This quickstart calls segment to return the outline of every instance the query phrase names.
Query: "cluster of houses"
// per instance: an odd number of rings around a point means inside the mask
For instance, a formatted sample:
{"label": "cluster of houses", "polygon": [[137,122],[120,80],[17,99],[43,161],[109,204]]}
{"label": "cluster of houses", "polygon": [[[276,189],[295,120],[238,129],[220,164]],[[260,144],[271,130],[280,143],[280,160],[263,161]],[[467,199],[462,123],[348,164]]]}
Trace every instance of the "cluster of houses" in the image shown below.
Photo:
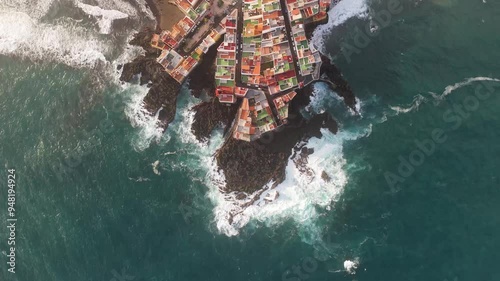
{"label": "cluster of houses", "polygon": [[[307,40],[304,28],[305,24],[321,20],[326,18],[330,0],[284,0],[282,4],[287,7],[283,10],[280,1],[270,0],[244,0],[242,8],[243,19],[238,19],[238,15],[235,11],[228,18],[226,25],[226,39],[219,48],[217,60],[216,85],[216,93],[221,103],[235,103],[237,98],[243,98],[233,129],[233,137],[245,141],[252,141],[259,138],[263,133],[273,130],[278,126],[286,123],[288,116],[288,106],[290,102],[296,95],[294,88],[299,87],[317,78],[317,66],[321,61],[320,54]],[[241,38],[238,42],[238,20],[242,20],[240,32]],[[286,20],[290,22],[286,27]]]}
{"label": "cluster of houses", "polygon": [[204,53],[225,33],[224,39],[217,50],[215,79],[216,87],[215,94],[221,103],[234,104],[238,98],[242,99],[235,121],[232,132],[234,138],[246,141],[256,140],[264,133],[270,131],[287,122],[289,102],[298,94],[293,90],[317,78],[318,64],[322,61],[319,53],[307,40],[304,28],[305,24],[321,20],[326,18],[330,0],[243,0],[241,8],[232,10],[220,23],[210,30],[208,35],[195,46],[191,53],[186,53],[182,48],[182,42],[191,35],[204,17],[210,5],[208,0],[174,0],[178,7],[187,15],[169,30],[153,35],[152,46],[163,50],[157,60],[174,79],[181,83],[199,62]]}
{"label": "cluster of houses", "polygon": [[276,109],[277,117],[274,114],[265,94],[262,90],[249,89],[247,94],[243,99],[237,114],[235,124],[233,128],[233,137],[240,140],[249,141],[253,141],[260,138],[263,133],[273,130],[282,124],[286,124],[288,115],[289,102],[298,94],[294,91],[289,92],[273,99],[274,108]]}
{"label": "cluster of houses", "polygon": [[235,96],[244,97],[248,89],[244,89],[236,86],[236,66],[237,60],[236,56],[238,36],[237,31],[237,25],[238,23],[237,18],[238,12],[235,8],[231,14],[226,17],[225,22],[226,30],[224,40],[218,48],[216,63],[215,84],[216,82],[216,95],[222,103],[233,103],[237,100]]}
{"label": "cluster of houses", "polygon": [[256,140],[264,133],[275,129],[277,125],[274,119],[272,111],[264,92],[260,90],[249,89],[246,97],[242,101],[236,117],[236,122],[233,128],[233,137],[240,140],[248,141],[248,142]]}
{"label": "cluster of houses", "polygon": [[243,8],[244,21],[243,24],[243,30],[241,79],[243,84],[267,87],[271,94],[275,94],[294,87],[298,85],[297,75],[286,29],[284,16],[279,2],[272,0],[245,0]]}
{"label": "cluster of houses", "polygon": [[286,121],[288,117],[288,106],[291,100],[295,97],[297,93],[293,91],[281,96],[274,99],[273,100],[274,105],[278,113],[278,117],[281,123],[286,123]]}
{"label": "cluster of houses", "polygon": [[162,65],[167,73],[176,80],[181,83],[199,62],[201,58],[208,50],[211,45],[215,44],[226,30],[225,20],[222,20],[220,24],[210,30],[210,32],[191,52],[186,54],[181,48],[181,44],[199,25],[209,10],[210,4],[207,0],[175,0],[176,5],[186,16],[177,23],[169,30],[164,30],[159,34],[154,34],[151,43],[152,46],[161,50],[161,54],[156,60]]}
{"label": "cluster of houses", "polygon": [[[307,40],[304,28],[305,24],[326,18],[330,0],[286,0],[286,10],[282,9],[279,1],[271,0],[244,0],[242,8],[242,19],[241,42],[238,42],[236,24],[238,20],[236,10],[231,15],[231,23],[235,23],[235,26],[226,24],[226,38],[219,50],[219,55],[217,59],[217,71],[216,75],[217,93],[222,103],[234,103],[237,97],[246,91],[240,87],[265,87],[271,95],[279,94],[313,80],[315,67],[321,60],[320,54]],[[241,81],[236,81],[237,63],[241,63],[239,71]],[[289,35],[285,24],[285,15],[290,23]]]}
{"label": "cluster of houses", "polygon": [[303,76],[306,83],[316,77],[313,77],[315,64],[322,60],[319,53],[311,43],[310,45],[305,35],[304,25],[311,22],[321,21],[327,17],[327,13],[331,0],[286,0],[287,8],[289,12],[288,14],[292,31],[293,42],[297,57],[301,75]]}

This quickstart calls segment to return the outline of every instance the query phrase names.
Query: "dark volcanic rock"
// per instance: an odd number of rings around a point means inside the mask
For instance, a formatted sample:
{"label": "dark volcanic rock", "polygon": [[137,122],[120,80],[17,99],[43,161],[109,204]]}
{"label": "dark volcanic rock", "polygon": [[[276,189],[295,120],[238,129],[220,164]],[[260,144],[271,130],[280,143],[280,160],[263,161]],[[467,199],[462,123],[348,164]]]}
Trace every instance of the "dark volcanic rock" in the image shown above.
{"label": "dark volcanic rock", "polygon": [[128,43],[131,45],[139,46],[141,47],[146,51],[147,55],[154,55],[158,56],[161,52],[161,51],[157,49],[152,47],[150,44],[152,37],[155,32],[156,31],[149,27],[147,27],[135,34],[133,39]]}
{"label": "dark volcanic rock", "polygon": [[[157,49],[150,46],[150,43],[154,30],[150,28],[147,28],[137,33],[129,43],[143,48],[147,53],[136,58],[131,62],[124,65],[120,80],[128,82],[132,80],[136,75],[140,74],[140,85],[147,84],[150,88],[144,100],[144,108],[152,115],[159,113],[158,117],[162,127],[166,129],[168,125],[175,118],[177,97],[182,86],[174,79],[164,71],[162,66],[155,61],[161,52]],[[194,96],[199,97],[204,90],[212,96],[215,88],[215,63],[217,52],[217,48],[223,40],[222,38],[215,44],[214,44],[204,56],[199,64],[189,75],[189,87]],[[201,112],[196,114],[193,130],[199,140],[206,139],[215,126],[221,123],[225,126],[233,120],[227,116],[234,108],[229,109],[222,106],[218,103],[201,105],[192,109]],[[201,117],[206,114],[208,116]]]}
{"label": "dark volcanic rock", "polygon": [[[355,97],[349,85],[342,75],[340,71],[336,66],[332,64],[329,58],[321,54],[322,62],[320,72],[322,75],[322,80],[328,83],[331,89],[338,93],[344,100],[347,106],[356,111],[355,107],[356,103]],[[317,26],[328,23],[328,16],[321,21],[305,24],[304,28],[307,39],[311,40],[313,33]]]}
{"label": "dark volcanic rock", "polygon": [[320,21],[306,24],[304,25],[304,29],[306,37],[309,40],[311,40],[313,33],[317,26],[324,24],[326,24],[328,21],[328,15],[326,18]]}
{"label": "dark volcanic rock", "polygon": [[218,101],[218,99],[213,99],[207,102],[203,102],[193,107],[191,110],[195,111],[194,121],[191,128],[193,133],[199,141],[205,142],[209,137],[214,128],[218,125],[222,125],[226,133],[231,125],[236,115],[239,106],[237,103],[229,106],[223,104]]}
{"label": "dark volcanic rock", "polygon": [[[289,122],[286,126],[262,136],[260,140],[252,142],[239,141],[229,136],[227,140],[221,148],[217,151],[216,156],[218,167],[224,171],[226,182],[226,187],[225,192],[239,191],[243,191],[249,194],[258,190],[272,180],[279,184],[284,180],[285,174],[285,170],[288,160],[298,142],[302,141],[306,141],[311,137],[321,137],[320,128],[328,127],[333,133],[337,132],[336,122],[326,113],[315,116],[309,120],[305,120],[299,112],[299,109],[308,103],[310,92],[306,92],[307,88],[298,91],[298,96],[291,102],[290,109]],[[300,151],[301,147],[296,149]]]}
{"label": "dark volcanic rock", "polygon": [[288,154],[283,152],[273,151],[261,143],[257,142],[248,142],[242,141],[229,137],[222,147],[216,152],[216,157],[219,168],[223,170],[226,178],[226,186],[224,192],[239,191],[243,191],[248,193],[252,193],[259,189],[272,180],[279,182],[283,181],[284,177],[284,172],[287,161]]}
{"label": "dark volcanic rock", "polygon": [[356,102],[355,96],[351,88],[348,83],[345,79],[340,71],[335,65],[330,62],[330,59],[323,55],[321,55],[322,63],[320,71],[322,75],[322,80],[326,81],[334,91],[344,98],[344,103],[356,112],[355,106]]}
{"label": "dark volcanic rock", "polygon": [[239,103],[228,105],[221,104],[214,96],[215,90],[215,74],[216,66],[215,62],[217,57],[217,48],[223,41],[223,35],[215,44],[211,46],[201,61],[188,77],[189,79],[189,88],[193,96],[200,98],[204,91],[210,99],[195,106],[191,110],[195,112],[194,121],[191,127],[193,133],[199,141],[205,142],[209,137],[214,128],[218,125],[222,125],[226,133],[230,127],[239,107]]}
{"label": "dark volcanic rock", "polygon": [[196,97],[199,98],[202,92],[205,91],[210,96],[214,96],[215,88],[215,77],[216,65],[215,63],[217,55],[217,49],[219,45],[223,42],[224,36],[220,36],[222,37],[213,45],[209,49],[201,61],[192,72],[188,75],[189,81],[189,89],[191,90],[191,94]]}
{"label": "dark volcanic rock", "polygon": [[145,29],[135,35],[134,39],[130,41],[130,44],[140,46],[146,50],[146,54],[138,57],[131,62],[124,64],[120,80],[128,82],[132,80],[136,75],[141,74],[140,81],[141,84],[146,84],[150,82],[150,88],[144,100],[144,108],[152,115],[156,115],[160,110],[158,118],[161,124],[159,124],[162,128],[166,129],[168,125],[175,118],[177,96],[180,90],[180,84],[164,71],[162,66],[155,61],[160,52],[149,45],[153,31],[152,29]]}
{"label": "dark volcanic rock", "polygon": [[331,178],[324,170],[321,175],[321,178],[326,182],[330,182],[331,180]]}

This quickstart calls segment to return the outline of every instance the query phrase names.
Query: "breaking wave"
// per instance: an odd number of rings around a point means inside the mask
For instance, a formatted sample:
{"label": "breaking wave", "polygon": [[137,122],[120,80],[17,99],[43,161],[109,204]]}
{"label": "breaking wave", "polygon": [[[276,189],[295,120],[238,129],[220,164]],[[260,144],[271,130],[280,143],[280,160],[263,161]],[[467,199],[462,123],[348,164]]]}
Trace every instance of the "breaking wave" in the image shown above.
{"label": "breaking wave", "polygon": [[[468,78],[460,82],[450,85],[446,86],[443,92],[439,94],[433,92],[429,92],[428,94],[434,102],[438,103],[446,98],[450,94],[456,90],[469,85],[476,82],[500,82],[500,79],[487,77],[483,77],[474,77]],[[415,96],[413,102],[409,105],[404,107],[400,106],[390,106],[390,109],[394,111],[397,115],[400,113],[408,113],[418,109],[422,102],[426,103],[429,99],[420,94]]]}
{"label": "breaking wave", "polygon": [[297,156],[292,154],[288,161],[285,172],[285,181],[272,188],[274,182],[270,182],[260,190],[243,199],[237,199],[237,193],[220,193],[225,184],[225,176],[218,168],[216,161],[213,155],[223,141],[222,133],[218,131],[213,135],[208,145],[198,142],[189,130],[192,120],[189,109],[184,110],[181,119],[183,130],[178,132],[180,138],[189,143],[196,144],[194,153],[198,163],[202,164],[202,169],[206,174],[204,180],[209,189],[207,196],[214,205],[213,211],[215,228],[220,232],[228,236],[237,236],[244,227],[255,229],[255,224],[270,227],[278,226],[289,219],[297,223],[303,241],[310,244],[321,236],[321,230],[316,220],[320,217],[320,209],[330,210],[335,207],[335,203],[339,198],[349,181],[346,159],[344,155],[346,144],[371,135],[372,125],[387,120],[384,115],[371,115],[371,107],[378,107],[377,100],[358,101],[358,115],[354,114],[346,108],[342,99],[328,88],[326,84],[316,83],[314,90],[314,95],[309,106],[309,113],[316,114],[324,112],[335,112],[335,118],[338,122],[341,129],[336,135],[325,129],[321,130],[323,136],[319,138],[312,138],[306,143],[300,144],[315,151],[307,157],[307,161],[297,161]]}
{"label": "breaking wave", "polygon": [[[323,137],[310,139],[306,147],[314,149],[314,153],[308,156],[307,163],[303,166],[299,165],[290,157],[286,169],[286,179],[275,188],[271,188],[272,182],[265,186],[263,191],[258,191],[245,200],[236,200],[236,194],[223,194],[218,190],[224,184],[224,175],[218,171],[213,159],[207,159],[209,174],[207,183],[210,188],[209,197],[215,205],[214,213],[217,229],[222,233],[229,236],[238,235],[239,229],[245,226],[252,220],[262,223],[267,226],[281,225],[286,219],[292,219],[299,225],[315,229],[315,221],[318,216],[317,207],[329,209],[331,204],[337,200],[348,181],[348,176],[344,168],[346,161],[343,155],[343,148],[345,143],[360,138],[370,133],[366,131],[353,132],[343,131],[335,135],[322,128]],[[275,198],[277,194],[277,199],[267,200],[265,198]],[[255,201],[247,206],[251,201]]]}
{"label": "breaking wave", "polygon": [[[206,195],[213,205],[214,224],[218,232],[230,236],[238,235],[241,229],[251,222],[255,222],[271,227],[281,224],[284,220],[291,219],[308,230],[304,232],[320,232],[314,221],[320,216],[316,208],[331,208],[331,204],[337,200],[348,180],[348,176],[344,166],[346,162],[343,153],[344,143],[368,135],[371,128],[350,130],[344,130],[335,135],[326,130],[322,130],[323,137],[310,139],[306,146],[315,150],[309,155],[305,166],[296,165],[293,155],[288,161],[285,181],[271,189],[272,182],[265,186],[262,190],[250,195],[247,199],[241,200],[237,199],[235,193],[226,194],[219,191],[225,184],[225,175],[218,168],[214,154],[224,141],[222,130],[217,128],[213,133],[208,143],[199,142],[191,131],[194,114],[190,109],[198,101],[186,93],[184,88],[178,102],[179,107],[175,120],[166,132],[170,139],[183,149],[175,154],[176,161],[169,158],[169,162],[175,162],[175,168],[180,169],[192,175],[195,180],[200,179],[208,188]],[[276,192],[280,195],[271,203],[265,199]],[[166,157],[172,157],[170,152]],[[304,170],[309,171],[305,175]]]}
{"label": "breaking wave", "polygon": [[[108,34],[112,32],[112,22],[117,19],[129,17],[133,18],[130,24],[141,25],[147,17],[150,21],[151,13],[147,11],[144,0],[138,0],[135,6],[122,0],[104,1],[98,1],[97,7],[77,1],[68,0],[66,4],[56,0],[28,1],[10,1],[0,1],[0,55],[13,56],[34,61],[48,61],[60,63],[77,68],[109,68],[116,57],[116,50],[121,50],[125,47],[127,34],[113,34],[113,36],[102,36],[101,32]],[[97,20],[97,26],[85,21],[81,16],[81,10]],[[57,18],[51,18],[56,14]]]}
{"label": "breaking wave", "polygon": [[418,109],[422,102],[424,102],[426,99],[421,95],[417,95],[409,106],[405,107],[397,106],[390,106],[390,110],[391,109],[397,113],[395,114],[403,113],[407,113]]}
{"label": "breaking wave", "polygon": [[100,39],[95,36],[93,32],[80,26],[77,22],[72,21],[68,21],[63,25],[42,23],[22,12],[10,12],[0,11],[0,54],[19,57],[36,61],[40,61],[45,60],[59,62],[74,67],[86,67],[90,68],[109,62],[106,58],[113,49],[111,44],[106,40]]}
{"label": "breaking wave", "polygon": [[472,78],[468,78],[461,82],[451,85],[447,86],[443,92],[439,97],[438,95],[438,99],[443,99],[454,91],[465,86],[469,85],[474,82],[484,81],[495,82],[500,82],[500,79],[487,77],[474,77]]}
{"label": "breaking wave", "polygon": [[328,23],[318,26],[314,31],[313,36],[311,40],[316,47],[320,50],[324,50],[324,41],[327,36],[331,33],[333,28],[342,24],[349,19],[354,17],[361,18],[366,18],[368,15],[368,6],[365,0],[342,0],[337,4],[328,12],[329,16]]}
{"label": "breaking wave", "polygon": [[113,10],[107,10],[103,9],[98,6],[94,6],[82,3],[77,0],[77,6],[83,10],[87,14],[96,18],[100,29],[100,33],[105,34],[110,34],[111,32],[113,21],[120,19],[128,18],[128,14],[123,13],[119,11]]}
{"label": "breaking wave", "polygon": [[[130,61],[145,52],[140,47],[130,46],[128,43],[135,31],[146,23],[154,22],[155,18],[144,0],[98,0],[90,2],[86,0],[2,0],[0,4],[0,55],[4,55],[39,62],[48,62],[64,64],[77,69],[90,70],[103,81],[109,81],[117,87],[121,96],[125,98],[127,103],[123,109],[130,122],[137,130],[132,138],[132,144],[135,150],[141,151],[149,147],[151,142],[161,140],[162,130],[158,125],[157,116],[151,116],[144,108],[142,100],[148,91],[146,87],[128,83],[122,83],[119,79],[121,71],[117,70],[118,66]],[[121,26],[126,25],[126,29],[113,29],[115,20],[126,20],[121,22]]]}
{"label": "breaking wave", "polygon": [[158,114],[159,116],[159,110],[153,117],[144,107],[144,98],[147,94],[149,90],[146,86],[142,86],[134,84],[125,83],[122,87],[122,94],[126,95],[126,105],[124,110],[133,127],[138,129],[132,138],[132,145],[136,151],[143,151],[149,147],[152,142],[158,143],[161,139],[163,135],[163,130],[159,125]]}
{"label": "breaking wave", "polygon": [[[368,136],[371,132],[371,122],[357,126],[350,126],[334,134],[326,129],[321,130],[323,137],[319,138],[313,138],[302,145],[315,151],[304,161],[298,161],[298,156],[293,154],[288,160],[285,172],[286,176],[284,181],[272,189],[274,182],[270,182],[260,190],[242,200],[237,199],[237,193],[222,194],[219,190],[224,187],[225,179],[223,172],[219,171],[213,155],[215,148],[201,153],[204,157],[200,162],[205,163],[205,167],[208,171],[205,181],[209,189],[208,196],[215,206],[213,210],[215,222],[218,231],[228,236],[239,235],[240,229],[253,222],[270,227],[282,224],[285,220],[292,220],[296,222],[300,229],[306,230],[303,239],[308,240],[307,236],[317,235],[321,232],[316,224],[316,219],[320,216],[317,208],[330,209],[338,199],[349,179],[345,166],[344,148],[347,143]],[[336,120],[355,118],[345,107],[342,100],[336,94],[319,84],[316,94],[311,102],[310,111],[317,113],[331,110],[343,105],[345,114]],[[218,133],[215,137],[215,143],[223,143],[222,135]]]}

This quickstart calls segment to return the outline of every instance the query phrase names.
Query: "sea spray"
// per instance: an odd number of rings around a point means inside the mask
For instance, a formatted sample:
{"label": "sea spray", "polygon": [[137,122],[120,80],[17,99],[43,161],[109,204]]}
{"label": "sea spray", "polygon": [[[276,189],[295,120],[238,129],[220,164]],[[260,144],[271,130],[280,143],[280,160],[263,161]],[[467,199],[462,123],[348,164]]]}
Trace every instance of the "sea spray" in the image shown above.
{"label": "sea spray", "polygon": [[125,114],[129,119],[132,126],[138,129],[137,134],[132,139],[132,145],[136,151],[142,151],[148,148],[152,142],[158,143],[163,135],[163,129],[159,126],[158,111],[156,115],[151,115],[144,107],[144,98],[147,94],[149,90],[146,86],[142,86],[135,84],[124,83],[123,88],[123,92],[128,100],[126,103]]}
{"label": "sea spray", "polygon": [[314,45],[325,54],[326,48],[324,41],[332,31],[334,27],[341,25],[349,19],[355,17],[362,18],[366,18],[368,15],[368,7],[366,3],[367,0],[342,0],[332,9],[328,12],[329,20],[326,24],[318,26],[314,31],[313,36],[311,40]]}
{"label": "sea spray", "polygon": [[[307,177],[303,175],[292,159],[288,160],[285,181],[272,190],[273,182],[269,183],[253,194],[248,194],[246,199],[238,199],[237,193],[224,193],[225,177],[222,171],[218,168],[214,154],[224,140],[220,129],[215,130],[208,143],[199,142],[191,131],[194,113],[189,109],[196,104],[197,100],[189,95],[185,86],[178,102],[178,109],[175,120],[166,132],[176,142],[186,149],[187,157],[182,157],[183,163],[176,164],[186,171],[205,178],[204,182],[208,188],[207,196],[214,205],[213,212],[215,225],[218,231],[229,236],[238,235],[241,228],[252,222],[272,227],[291,219],[304,229],[303,233],[310,233],[317,228],[315,221],[319,215],[315,208],[330,208],[331,203],[337,200],[348,181],[348,177],[344,168],[346,163],[343,154],[343,147],[345,142],[368,136],[371,130],[371,123],[361,123],[361,127],[355,126],[342,131],[335,135],[325,129],[321,130],[323,138],[312,138],[306,146],[315,150],[309,157],[307,167],[313,173]],[[326,88],[320,88],[311,107],[312,112],[330,110],[332,106],[343,104],[342,99]],[[278,191],[279,196],[274,202],[267,202],[264,198],[274,191]],[[344,109],[346,118],[356,118]],[[333,99],[323,99],[323,95],[330,95]],[[328,175],[329,180],[325,180],[324,172]],[[304,235],[303,239],[308,240]]]}
{"label": "sea spray", "polygon": [[[272,183],[248,197],[258,199],[248,207],[243,207],[250,199],[236,199],[236,194],[222,194],[219,190],[223,175],[218,170],[213,160],[208,162],[211,166],[207,184],[209,188],[209,198],[215,203],[214,214],[217,226],[219,231],[229,236],[239,234],[239,228],[243,227],[253,219],[269,227],[277,226],[290,219],[296,222],[299,227],[313,228],[318,214],[315,207],[327,208],[338,199],[344,187],[347,183],[348,177],[343,167],[346,163],[343,154],[343,148],[344,142],[354,140],[365,135],[367,132],[354,132],[342,131],[335,135],[322,128],[323,138],[312,138],[306,146],[315,149],[313,154],[309,155],[308,166],[314,173],[312,178],[305,177],[300,171],[293,161],[289,160],[286,169],[286,178],[284,182],[279,184],[274,190],[278,191],[279,197],[271,202],[265,202],[264,198],[270,190]],[[331,179],[327,180],[322,177],[323,172],[327,173]]]}
{"label": "sea spray", "polygon": [[10,12],[0,11],[0,54],[19,57],[39,61],[54,61],[74,67],[81,67],[90,68],[109,63],[107,58],[112,50],[112,44],[109,40],[97,38],[93,31],[88,30],[77,23],[67,22],[65,26],[38,22],[25,13],[19,12]]}
{"label": "sea spray", "polygon": [[420,94],[414,96],[412,103],[410,105],[402,106],[389,106],[395,113],[397,115],[401,113],[408,113],[418,109],[422,102],[426,102],[432,99],[436,105],[440,103],[445,98],[456,90],[470,85],[476,82],[500,82],[500,79],[495,78],[478,76],[479,77],[473,77],[465,79],[460,82],[446,86],[442,93],[440,95],[433,92],[426,93],[431,97],[427,98]]}
{"label": "sea spray", "polygon": [[[108,72],[113,62],[122,52],[128,44],[127,37],[135,32],[136,28],[142,26],[146,23],[152,22],[151,13],[143,0],[137,0],[136,7],[125,1],[100,1],[94,6],[78,1],[69,1],[68,5],[64,5],[65,10],[59,9],[60,1],[48,0],[41,1],[0,1],[0,55],[14,56],[35,61],[49,61],[65,64],[72,67],[92,69],[99,72],[104,71]],[[116,19],[124,19],[125,17],[131,19],[126,23],[131,25],[132,29],[128,29],[126,33],[115,33],[111,36],[101,36],[101,33],[112,33],[112,22]],[[92,17],[98,18],[98,25],[94,28],[85,17],[81,18],[84,11]],[[52,12],[57,9],[58,13]]]}
{"label": "sea spray", "polygon": [[124,19],[128,18],[128,15],[119,11],[113,10],[107,10],[103,9],[98,6],[94,6],[82,3],[77,0],[77,6],[83,10],[87,14],[96,18],[101,34],[110,34],[112,30],[112,25],[115,20]]}

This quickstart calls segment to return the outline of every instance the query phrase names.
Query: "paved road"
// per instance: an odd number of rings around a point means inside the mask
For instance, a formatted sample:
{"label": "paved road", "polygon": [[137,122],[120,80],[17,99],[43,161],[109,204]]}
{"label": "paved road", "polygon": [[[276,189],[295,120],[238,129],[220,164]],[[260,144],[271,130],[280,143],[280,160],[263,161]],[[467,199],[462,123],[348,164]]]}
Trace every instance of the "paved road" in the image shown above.
{"label": "paved road", "polygon": [[288,15],[288,11],[286,3],[286,0],[280,0],[280,2],[284,18],[286,31],[290,48],[292,55],[292,56],[294,63],[293,63],[298,81],[303,81],[303,77],[300,73],[300,69],[298,66],[298,59],[297,54],[294,48],[295,45],[294,42],[292,33],[290,20]]}
{"label": "paved road", "polygon": [[[241,63],[242,59],[243,25],[243,20],[242,1],[238,1],[236,8],[238,11],[237,34],[237,38],[236,59],[237,61],[235,77],[235,82],[236,86],[259,90],[260,88],[256,86],[242,83],[241,78]],[[286,1],[284,0],[280,0],[280,2],[283,13],[285,24],[286,33],[289,44],[290,49],[292,56],[294,69],[299,82],[303,80],[303,78],[300,74],[298,64],[297,66],[298,59],[297,55],[294,49],[293,38],[292,34],[290,21],[287,14]],[[278,114],[277,110],[274,105],[273,99],[277,97],[282,96],[292,91],[293,89],[286,90],[275,95],[271,95],[267,89],[263,89],[264,93],[273,113],[273,119],[278,123]]]}
{"label": "paved road", "polygon": [[246,84],[242,84],[241,79],[241,70],[242,50],[241,45],[243,41],[242,38],[243,27],[243,23],[242,0],[239,0],[236,5],[236,9],[238,10],[237,29],[236,34],[237,32],[236,49],[236,65],[235,82],[236,86],[245,87],[246,87]]}

